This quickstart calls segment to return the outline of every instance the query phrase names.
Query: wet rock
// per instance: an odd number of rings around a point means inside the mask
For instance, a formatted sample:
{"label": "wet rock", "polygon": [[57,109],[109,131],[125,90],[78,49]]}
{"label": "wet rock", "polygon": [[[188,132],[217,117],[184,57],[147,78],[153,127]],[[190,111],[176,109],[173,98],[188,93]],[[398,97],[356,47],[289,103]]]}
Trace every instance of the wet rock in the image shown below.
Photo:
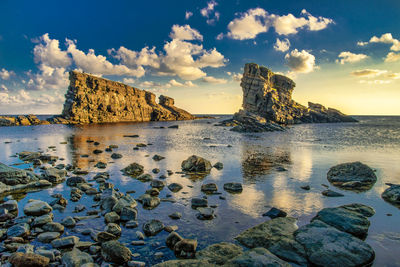
{"label": "wet rock", "polygon": [[12,237],[24,237],[28,236],[30,232],[30,228],[28,224],[26,223],[20,223],[22,224],[18,224],[14,225],[7,229],[7,235],[9,238]]}
{"label": "wet rock", "polygon": [[338,192],[332,191],[334,190],[326,189],[328,190],[324,190],[324,191],[320,193],[323,195],[329,197],[343,197],[344,195]]}
{"label": "wet rock", "polygon": [[192,208],[205,207],[209,206],[208,205],[208,203],[207,199],[201,198],[192,198],[191,203]]}
{"label": "wet rock", "polygon": [[51,232],[64,232],[64,226],[62,224],[55,222],[52,222],[48,223],[42,226],[42,228],[44,231]]}
{"label": "wet rock", "polygon": [[224,190],[225,190],[230,193],[241,193],[243,190],[242,184],[241,183],[237,183],[231,182],[233,183],[225,183],[224,186]]}
{"label": "wet rock", "polygon": [[47,267],[50,261],[47,257],[32,253],[26,253],[16,252],[10,256],[9,261],[14,267],[28,267],[26,266],[33,267]]}
{"label": "wet rock", "polygon": [[33,173],[28,171],[23,170],[7,166],[7,165],[0,163],[0,182],[10,186],[21,184],[26,184],[39,180],[37,176]]}
{"label": "wet rock", "polygon": [[110,212],[112,211],[114,206],[117,204],[118,200],[116,196],[112,195],[108,196],[106,196],[102,197],[102,200],[100,201],[100,205],[101,209],[107,211],[105,212]]}
{"label": "wet rock", "polygon": [[207,184],[203,184],[201,187],[201,191],[205,192],[206,193],[210,194],[214,193],[218,191],[218,188],[216,184],[214,183],[209,183]]}
{"label": "wet rock", "polygon": [[75,236],[67,236],[69,237],[65,237],[53,240],[51,243],[51,245],[55,248],[67,248],[72,247],[79,242],[79,238]]}
{"label": "wet rock", "polygon": [[216,163],[212,166],[218,170],[222,170],[223,168],[223,163],[219,162]]}
{"label": "wet rock", "polygon": [[265,248],[257,247],[259,248],[254,248],[250,250],[246,251],[240,255],[235,257],[228,262],[227,266],[238,266],[236,267],[245,266],[265,266],[288,267],[292,266],[292,265],[282,260],[273,254]]}
{"label": "wet rock", "polygon": [[113,153],[111,156],[112,159],[119,159],[123,157],[121,154],[117,153]]}
{"label": "wet rock", "polygon": [[133,163],[131,164],[125,168],[121,170],[124,174],[129,176],[136,177],[144,173],[143,172],[144,167],[141,165],[137,163]]}
{"label": "wet rock", "polygon": [[160,170],[159,168],[155,168],[151,171],[155,174],[157,174],[161,171]]}
{"label": "wet rock", "polygon": [[166,239],[166,244],[169,248],[173,249],[176,244],[180,241],[184,239],[183,237],[182,237],[177,233],[173,231],[173,232],[170,233]]}
{"label": "wet rock", "polygon": [[334,185],[344,189],[351,190],[364,191],[370,189],[376,182],[377,178],[373,170],[368,166],[360,162],[353,162],[351,163],[345,163],[337,165],[331,168],[330,169],[327,174],[327,179]]}
{"label": "wet rock", "polygon": [[52,168],[48,168],[48,169],[44,171],[43,175],[44,179],[54,184],[62,182],[67,174],[67,171],[62,169]]}
{"label": "wet rock", "polygon": [[145,194],[147,194],[151,196],[159,196],[160,192],[159,189],[155,188],[149,188],[151,189],[146,190]]}
{"label": "wet rock", "polygon": [[62,225],[66,227],[73,228],[71,227],[75,227],[76,223],[76,222],[71,216],[67,216],[69,217],[64,218],[61,222]]}
{"label": "wet rock", "polygon": [[316,220],[311,223],[300,228],[295,233],[295,238],[304,248],[310,263],[317,266],[367,266],[373,261],[375,254],[372,248],[366,243],[355,237],[350,234],[340,231],[318,220]]}
{"label": "wet rock", "polygon": [[153,209],[159,205],[160,203],[160,199],[157,197],[151,196],[147,194],[143,194],[145,195],[139,196],[141,197],[137,200],[142,203],[143,207],[143,208],[148,209]]}
{"label": "wet rock", "polygon": [[169,233],[174,232],[172,231],[176,231],[180,228],[176,225],[168,225],[164,227],[164,231],[165,231]]}
{"label": "wet rock", "polygon": [[137,210],[135,208],[127,207],[123,207],[121,211],[120,218],[121,221],[127,221],[136,220],[137,218]]}
{"label": "wet rock", "polygon": [[140,231],[136,231],[136,233],[135,233],[137,238],[140,240],[144,240],[145,239],[145,235],[141,232]]}
{"label": "wet rock", "polygon": [[287,213],[286,212],[274,207],[272,208],[267,212],[262,215],[263,216],[267,216],[271,218],[272,219],[279,217],[286,217],[287,215]]}
{"label": "wet rock", "polygon": [[382,198],[386,201],[399,208],[400,208],[400,184],[388,184],[390,187],[385,190],[382,194]]}
{"label": "wet rock", "polygon": [[168,185],[169,190],[173,192],[177,192],[181,190],[184,187],[181,184],[177,183],[172,183]]}
{"label": "wet rock", "polygon": [[134,208],[138,205],[137,204],[133,197],[128,194],[127,194],[118,199],[118,200],[114,206],[113,205],[112,210],[118,213],[121,213],[123,208]]}
{"label": "wet rock", "polygon": [[359,238],[365,238],[368,233],[368,229],[370,225],[370,222],[365,214],[371,216],[375,213],[372,208],[361,204],[352,204],[333,208],[325,208],[318,212],[316,216],[311,221],[319,220],[331,226],[336,228],[341,231],[349,233]]}
{"label": "wet rock", "polygon": [[101,253],[103,257],[106,261],[112,262],[118,264],[122,264],[127,263],[130,259],[132,255],[132,253],[128,248],[117,241],[110,241],[102,243],[101,248]]}
{"label": "wet rock", "polygon": [[153,180],[153,177],[149,174],[144,174],[142,175],[141,175],[138,177],[136,179],[142,182],[149,182]]}
{"label": "wet rock", "polygon": [[119,238],[111,233],[107,232],[102,231],[104,232],[99,232],[96,237],[99,242],[104,242],[117,239]]}
{"label": "wet rock", "polygon": [[300,186],[301,189],[306,190],[310,190],[310,186],[308,185],[303,185],[305,186]]}
{"label": "wet rock", "polygon": [[125,227],[128,228],[135,228],[139,226],[138,222],[134,220],[133,220],[126,222]]}
{"label": "wet rock", "polygon": [[38,237],[37,237],[40,242],[45,243],[49,243],[53,240],[59,237],[60,235],[60,233],[58,232],[46,232],[39,234]]}
{"label": "wet rock", "polygon": [[0,204],[0,210],[7,210],[9,212],[14,212],[18,211],[18,202],[15,200],[8,200],[5,202]]}
{"label": "wet rock", "polygon": [[181,167],[183,171],[188,172],[210,172],[210,171],[212,167],[211,163],[207,160],[201,157],[194,155],[192,155],[187,159],[182,162]]}
{"label": "wet rock", "polygon": [[173,250],[176,257],[181,258],[190,259],[195,257],[196,250],[197,246],[197,240],[193,239],[182,239],[182,240],[176,243]]}
{"label": "wet rock", "polygon": [[162,156],[155,154],[157,155],[155,155],[151,158],[156,161],[160,161],[166,158]]}
{"label": "wet rock", "polygon": [[50,261],[51,262],[55,261],[55,256],[53,252],[54,251],[42,249],[38,249],[34,252],[37,254],[48,258]]}
{"label": "wet rock", "polygon": [[179,212],[175,212],[171,214],[168,216],[172,219],[177,220],[181,218],[182,216],[183,215]]}
{"label": "wet rock", "polygon": [[121,227],[117,224],[113,223],[108,223],[105,228],[104,231],[105,231],[112,234],[116,236],[120,236],[122,231]]}
{"label": "wet rock", "polygon": [[164,225],[161,221],[153,219],[153,220],[146,222],[143,226],[143,232],[148,236],[153,236],[157,234],[163,230],[164,226]]}
{"label": "wet rock", "polygon": [[67,252],[63,254],[62,259],[62,264],[64,264],[64,266],[73,267],[80,267],[88,263],[93,263],[93,260],[91,256],[87,253],[83,252],[78,249],[74,249],[71,251]]}
{"label": "wet rock", "polygon": [[96,168],[104,169],[107,168],[107,163],[99,161],[99,163],[98,161],[95,165]]}
{"label": "wet rock", "polygon": [[155,179],[151,181],[150,186],[154,188],[156,188],[160,190],[162,190],[164,188],[165,184],[165,182],[160,180]]}
{"label": "wet rock", "polygon": [[23,209],[25,214],[29,216],[38,216],[46,214],[52,211],[52,209],[50,205],[46,202],[38,200],[32,200],[32,201],[26,204]]}
{"label": "wet rock", "polygon": [[205,207],[200,207],[196,209],[200,212],[195,216],[199,219],[202,220],[210,220],[214,218],[214,211],[213,209],[208,207],[204,208]]}
{"label": "wet rock", "polygon": [[48,213],[50,214],[46,214],[35,218],[34,219],[32,223],[32,226],[37,227],[35,226],[40,226],[50,222],[52,222],[54,215],[52,213]]}
{"label": "wet rock", "polygon": [[291,217],[279,217],[260,224],[254,227],[247,229],[236,237],[234,238],[237,240],[243,245],[249,248],[263,247],[282,259],[302,265],[307,263],[306,257],[304,249],[294,238],[294,232],[297,230],[296,219]]}
{"label": "wet rock", "polygon": [[86,208],[84,205],[80,204],[78,205],[76,205],[74,209],[74,212],[77,213],[84,211]]}
{"label": "wet rock", "polygon": [[156,264],[157,265],[152,265],[155,267],[203,267],[205,266],[210,267],[217,266],[213,264],[210,264],[207,260],[193,259],[182,259],[180,260],[171,260]]}
{"label": "wet rock", "polygon": [[120,221],[120,216],[115,212],[110,212],[106,214],[105,214],[104,218],[106,223],[114,223]]}
{"label": "wet rock", "polygon": [[[196,258],[199,259],[204,259],[213,264],[222,265],[226,263],[233,258],[242,254],[243,253],[243,249],[239,246],[231,243],[222,242],[220,243],[214,244],[209,246],[202,250],[196,253]],[[246,266],[251,266],[249,265],[243,265]]]}
{"label": "wet rock", "polygon": [[71,177],[66,180],[66,184],[71,187],[75,187],[79,184],[82,183],[86,183],[86,181],[83,177],[77,176],[73,176],[75,177]]}

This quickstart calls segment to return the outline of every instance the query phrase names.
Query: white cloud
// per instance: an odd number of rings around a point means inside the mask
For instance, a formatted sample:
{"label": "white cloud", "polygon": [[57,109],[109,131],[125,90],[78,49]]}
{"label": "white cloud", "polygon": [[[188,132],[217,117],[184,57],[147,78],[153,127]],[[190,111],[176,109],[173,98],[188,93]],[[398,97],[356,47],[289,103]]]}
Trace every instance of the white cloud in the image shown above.
{"label": "white cloud", "polygon": [[33,51],[35,63],[42,64],[52,67],[60,67],[64,68],[70,66],[72,62],[70,57],[68,55],[67,51],[62,51],[59,46],[59,41],[55,39],[50,39],[49,34],[47,33],[38,38],[39,43],[35,46]]}
{"label": "white cloud", "polygon": [[337,56],[341,59],[336,61],[339,62],[341,64],[349,63],[353,63],[358,62],[367,58],[368,58],[368,56],[364,54],[358,54],[352,53],[348,51],[343,51]]}
{"label": "white cloud", "polygon": [[219,4],[215,1],[213,0],[209,2],[208,2],[206,7],[200,10],[200,13],[202,16],[207,18],[206,22],[208,23],[206,24],[212,25],[214,24],[219,20],[220,14],[219,12],[215,11],[215,7]]}
{"label": "white cloud", "polygon": [[267,32],[268,26],[265,21],[267,17],[267,13],[264,9],[260,8],[256,8],[254,9],[250,9],[246,12],[242,13],[240,17],[235,19],[228,24],[228,32],[227,36],[233,39],[241,40],[250,39],[254,39],[259,33]]}
{"label": "white cloud", "polygon": [[222,40],[224,36],[224,35],[225,34],[221,33],[216,36],[216,40]]}
{"label": "white cloud", "polygon": [[136,82],[135,79],[131,78],[123,78],[122,82],[126,84],[132,85]]}
{"label": "white cloud", "polygon": [[369,69],[361,69],[363,70],[358,70],[351,72],[351,75],[359,77],[369,77],[367,78],[377,77],[387,73],[388,72],[387,70]]}
{"label": "white cloud", "polygon": [[101,55],[96,55],[94,49],[89,49],[88,54],[76,48],[76,42],[67,39],[67,51],[72,57],[77,68],[82,70],[86,72],[98,75],[116,75],[120,76],[125,75],[129,76],[142,77],[145,73],[143,66],[139,66],[135,69],[129,68],[126,66],[121,64],[117,65],[112,64],[105,56]]}
{"label": "white cloud", "polygon": [[231,76],[233,81],[237,82],[241,82],[241,80],[243,76],[241,73],[237,73],[227,72],[228,75]]}
{"label": "white cloud", "polygon": [[60,95],[56,95],[52,96],[48,94],[41,94],[40,96],[36,97],[31,96],[30,93],[22,89],[14,93],[0,93],[0,104],[7,104],[7,107],[14,107],[18,108],[18,111],[21,115],[27,108],[34,109],[38,108],[38,106],[42,106],[46,107],[50,105],[54,105],[61,106],[64,101],[64,97]]}
{"label": "white cloud", "polygon": [[35,74],[28,72],[30,79],[27,84],[27,88],[33,90],[49,90],[66,89],[68,85],[68,73],[65,68],[61,67],[54,67],[48,66],[44,64],[38,65],[39,72]]}
{"label": "white cloud", "polygon": [[297,17],[292,14],[284,15],[282,16],[274,14],[268,14],[268,12],[261,8],[256,8],[254,9],[250,9],[246,12],[242,13],[240,17],[235,19],[228,24],[228,36],[234,39],[242,40],[247,39],[254,39],[259,33],[267,32],[269,27],[274,27],[275,31],[280,35],[296,34],[301,29],[307,29],[311,31],[317,31],[325,29],[330,24],[335,22],[331,19],[320,16],[316,18],[304,9],[302,10],[301,15],[303,17]]}
{"label": "white cloud", "polygon": [[7,80],[11,77],[9,76],[15,75],[15,72],[13,71],[9,71],[4,68],[3,67],[0,71],[0,78],[4,80]]}
{"label": "white cloud", "polygon": [[391,80],[360,80],[359,83],[364,84],[388,84],[392,82]]}
{"label": "white cloud", "polygon": [[185,19],[188,20],[192,15],[193,17],[193,13],[189,11],[186,11],[185,14]]}
{"label": "white cloud", "polygon": [[171,30],[170,37],[171,39],[182,40],[188,40],[186,41],[194,40],[198,40],[202,41],[203,40],[203,36],[195,29],[193,29],[188,25],[181,26],[179,25],[173,25],[172,28],[172,32]]}
{"label": "white cloud", "polygon": [[316,68],[315,63],[315,57],[311,54],[304,50],[300,51],[299,52],[296,48],[289,53],[285,55],[285,59],[287,62],[288,67],[294,72],[299,73],[309,73],[313,71]]}
{"label": "white cloud", "polygon": [[133,68],[137,68],[141,66],[150,66],[154,68],[159,68],[160,64],[160,59],[155,50],[154,46],[151,50],[147,47],[142,48],[141,52],[132,51],[122,46],[117,50],[113,49],[109,49],[108,52],[111,55],[121,61],[121,63],[129,67]]}
{"label": "white cloud", "polygon": [[395,62],[400,60],[400,53],[389,52],[386,57],[385,60],[385,62]]}
{"label": "white cloud", "polygon": [[219,84],[223,84],[227,83],[227,80],[219,78],[217,78],[210,76],[205,76],[207,77],[203,77],[202,80],[203,82],[208,83]]}
{"label": "white cloud", "polygon": [[285,51],[289,50],[290,46],[290,42],[287,38],[282,40],[282,41],[278,38],[277,37],[276,42],[274,46],[274,48],[276,51],[287,52]]}
{"label": "white cloud", "polygon": [[392,34],[390,33],[384,33],[386,34],[382,34],[380,37],[374,36],[368,41],[370,42],[358,42],[357,45],[362,46],[364,46],[368,44],[369,43],[378,43],[391,44],[390,50],[395,51],[400,51],[400,41],[397,39],[393,38]]}
{"label": "white cloud", "polygon": [[141,83],[140,82],[140,86],[147,88],[154,87],[152,88],[161,89],[168,89],[174,87],[198,87],[190,81],[187,81],[183,83],[179,82],[174,79],[172,79],[166,83],[162,83],[151,81],[145,81]]}
{"label": "white cloud", "polygon": [[6,92],[8,92],[8,89],[3,83],[0,87],[1,91]]}

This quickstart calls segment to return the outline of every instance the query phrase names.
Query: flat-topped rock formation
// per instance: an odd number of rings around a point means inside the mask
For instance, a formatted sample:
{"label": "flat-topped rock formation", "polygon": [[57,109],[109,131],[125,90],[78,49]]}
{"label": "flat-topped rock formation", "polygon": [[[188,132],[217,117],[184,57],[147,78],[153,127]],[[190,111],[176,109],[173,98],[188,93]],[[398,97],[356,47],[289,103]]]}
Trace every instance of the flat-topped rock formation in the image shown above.
{"label": "flat-topped rock formation", "polygon": [[84,73],[73,71],[70,74],[70,84],[66,96],[62,117],[67,120],[78,123],[128,122],[160,121],[173,120],[185,120],[194,119],[194,116],[187,112],[174,106],[174,99],[164,96],[160,96],[159,105],[155,99],[155,94],[126,85],[122,83],[109,80]]}
{"label": "flat-topped rock formation", "polygon": [[70,84],[67,92],[65,96],[66,98],[61,116],[55,116],[45,121],[41,121],[35,115],[19,116],[15,117],[11,116],[0,116],[0,126],[34,125],[45,124],[83,124],[96,123],[119,122],[138,122],[155,121],[188,120],[195,119],[195,117],[186,111],[174,106],[174,99],[163,95],[159,96],[159,103],[157,103],[155,94],[117,82],[76,71],[71,71],[69,76]]}
{"label": "flat-topped rock formation", "polygon": [[254,63],[249,63],[245,65],[241,86],[243,91],[243,110],[253,113],[259,116],[263,117],[269,121],[284,124],[334,122],[357,122],[354,118],[348,116],[333,108],[326,108],[322,105],[309,102],[307,107],[295,102],[292,98],[292,93],[296,84],[289,78],[283,75],[276,74],[267,68]]}

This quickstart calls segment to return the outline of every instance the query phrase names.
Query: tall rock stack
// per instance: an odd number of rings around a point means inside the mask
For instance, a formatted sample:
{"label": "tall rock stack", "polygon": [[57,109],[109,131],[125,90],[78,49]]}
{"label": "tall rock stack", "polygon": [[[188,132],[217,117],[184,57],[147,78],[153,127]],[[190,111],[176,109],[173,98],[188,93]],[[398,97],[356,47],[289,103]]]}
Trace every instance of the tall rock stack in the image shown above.
{"label": "tall rock stack", "polygon": [[69,76],[70,82],[66,97],[62,114],[62,118],[72,123],[92,123],[115,122],[126,122],[130,121],[135,122],[167,120],[188,120],[196,118],[187,112],[174,106],[174,99],[160,95],[160,104],[157,104],[155,100],[156,96],[150,92],[142,90],[117,82],[75,71],[71,71]]}
{"label": "tall rock stack", "polygon": [[292,93],[296,83],[289,78],[283,75],[275,74],[267,68],[254,63],[249,63],[245,65],[241,86],[243,90],[243,108],[245,112],[254,114],[264,118],[268,121],[283,124],[289,124],[309,122],[317,123],[322,122],[353,122],[357,121],[335,109],[330,108],[326,108],[322,105],[309,102],[308,108],[292,100]]}

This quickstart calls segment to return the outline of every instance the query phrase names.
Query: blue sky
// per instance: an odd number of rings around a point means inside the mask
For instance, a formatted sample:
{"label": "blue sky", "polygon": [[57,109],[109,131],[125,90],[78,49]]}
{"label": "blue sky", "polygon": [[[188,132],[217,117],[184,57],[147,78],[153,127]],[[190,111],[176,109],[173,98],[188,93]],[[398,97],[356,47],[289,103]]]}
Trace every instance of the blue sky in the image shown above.
{"label": "blue sky", "polygon": [[16,1],[2,0],[0,4],[0,113],[60,113],[67,85],[68,70],[77,69],[129,84],[139,88],[174,97],[177,105],[195,113],[233,113],[241,107],[240,75],[245,62],[256,62],[293,78],[297,85],[294,92],[294,99],[305,105],[308,100],[341,109],[349,114],[400,114],[398,103],[400,99],[400,1],[394,1],[172,1],[66,1]]}

